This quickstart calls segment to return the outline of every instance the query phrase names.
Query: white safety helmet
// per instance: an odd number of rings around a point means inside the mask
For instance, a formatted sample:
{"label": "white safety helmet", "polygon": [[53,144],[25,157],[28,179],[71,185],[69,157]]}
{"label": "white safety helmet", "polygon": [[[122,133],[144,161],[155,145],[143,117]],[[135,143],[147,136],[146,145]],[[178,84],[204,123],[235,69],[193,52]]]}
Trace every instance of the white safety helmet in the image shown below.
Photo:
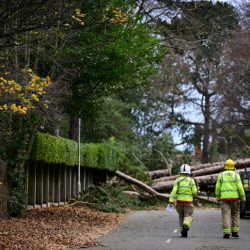
{"label": "white safety helmet", "polygon": [[182,165],[181,165],[180,169],[180,173],[183,174],[187,174],[191,175],[191,168],[188,164],[184,164]]}

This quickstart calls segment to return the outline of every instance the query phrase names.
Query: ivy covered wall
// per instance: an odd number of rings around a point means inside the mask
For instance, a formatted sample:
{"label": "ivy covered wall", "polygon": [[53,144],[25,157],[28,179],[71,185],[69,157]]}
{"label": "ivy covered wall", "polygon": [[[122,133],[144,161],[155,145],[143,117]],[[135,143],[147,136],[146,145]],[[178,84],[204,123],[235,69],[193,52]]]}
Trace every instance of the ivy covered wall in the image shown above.
{"label": "ivy covered wall", "polygon": [[[42,133],[38,133],[35,139],[31,155],[31,160],[36,161],[42,161],[48,163],[63,164],[69,166],[73,166],[78,165],[78,145],[75,141]],[[112,145],[108,143],[80,143],[80,150],[81,166],[100,169],[104,169],[112,171],[116,170],[118,166],[118,153]]]}

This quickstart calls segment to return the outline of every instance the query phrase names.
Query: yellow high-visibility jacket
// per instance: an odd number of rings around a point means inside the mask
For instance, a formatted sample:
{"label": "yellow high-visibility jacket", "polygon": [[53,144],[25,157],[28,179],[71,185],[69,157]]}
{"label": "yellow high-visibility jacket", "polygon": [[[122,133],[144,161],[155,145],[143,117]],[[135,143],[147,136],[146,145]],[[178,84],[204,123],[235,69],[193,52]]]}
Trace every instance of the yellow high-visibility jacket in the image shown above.
{"label": "yellow high-visibility jacket", "polygon": [[169,202],[174,203],[176,200],[176,204],[192,204],[193,200],[193,197],[197,195],[197,188],[194,179],[186,175],[181,175],[180,177],[175,180],[172,191],[170,195]]}
{"label": "yellow high-visibility jacket", "polygon": [[219,174],[217,178],[215,190],[216,199],[221,200],[241,200],[245,202],[246,198],[240,175],[233,170],[225,170],[225,171]]}

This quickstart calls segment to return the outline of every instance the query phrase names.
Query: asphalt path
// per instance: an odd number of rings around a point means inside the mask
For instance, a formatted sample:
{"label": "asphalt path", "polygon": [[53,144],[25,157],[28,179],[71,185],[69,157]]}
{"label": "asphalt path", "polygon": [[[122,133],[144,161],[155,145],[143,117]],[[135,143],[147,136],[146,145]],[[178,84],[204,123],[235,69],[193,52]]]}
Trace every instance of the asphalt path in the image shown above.
{"label": "asphalt path", "polygon": [[178,226],[178,216],[176,211],[158,210],[132,212],[128,217],[121,225],[118,229],[98,239],[104,246],[85,248],[91,250],[168,250],[172,249],[185,250],[250,250],[250,218],[241,219],[241,224],[240,239],[222,239],[223,235],[221,221],[221,211],[218,209],[208,209],[196,208],[194,214],[194,220],[191,228],[189,232],[188,238],[181,238],[177,230]]}

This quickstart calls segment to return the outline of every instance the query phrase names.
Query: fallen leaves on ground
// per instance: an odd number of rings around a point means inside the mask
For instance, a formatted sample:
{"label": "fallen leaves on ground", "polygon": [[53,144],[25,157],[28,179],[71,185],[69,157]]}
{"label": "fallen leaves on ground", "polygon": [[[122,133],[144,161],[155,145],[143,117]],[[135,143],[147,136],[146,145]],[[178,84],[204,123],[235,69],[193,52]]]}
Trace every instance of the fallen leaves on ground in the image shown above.
{"label": "fallen leaves on ground", "polygon": [[13,250],[19,249],[26,250],[34,249],[39,250],[52,250],[56,249],[83,248],[99,245],[101,244],[96,239],[100,236],[105,234],[117,227],[121,218],[122,217],[115,214],[97,212],[85,207],[78,207],[62,206],[60,207],[54,207],[37,209],[26,211],[22,217],[18,218],[0,219],[0,249]]}

